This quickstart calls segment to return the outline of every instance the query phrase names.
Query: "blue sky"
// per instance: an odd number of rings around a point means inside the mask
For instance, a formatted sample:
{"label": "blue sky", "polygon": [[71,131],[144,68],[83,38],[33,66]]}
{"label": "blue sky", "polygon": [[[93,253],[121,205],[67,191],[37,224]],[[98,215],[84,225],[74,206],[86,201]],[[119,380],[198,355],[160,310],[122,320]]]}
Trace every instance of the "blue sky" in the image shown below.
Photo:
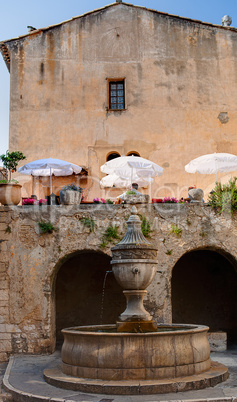
{"label": "blue sky", "polygon": [[[102,7],[111,3],[104,0],[39,0],[0,0],[0,11],[1,15],[0,30],[0,41],[13,38],[27,33],[27,25],[31,25],[37,28],[44,27],[58,23],[91,10]],[[131,4],[138,5],[181,16],[221,25],[221,20],[223,16],[227,14],[232,17],[232,26],[237,27],[237,0],[174,0],[130,0]],[[4,153],[8,149],[9,113],[9,97],[10,75],[0,54],[0,154]]]}

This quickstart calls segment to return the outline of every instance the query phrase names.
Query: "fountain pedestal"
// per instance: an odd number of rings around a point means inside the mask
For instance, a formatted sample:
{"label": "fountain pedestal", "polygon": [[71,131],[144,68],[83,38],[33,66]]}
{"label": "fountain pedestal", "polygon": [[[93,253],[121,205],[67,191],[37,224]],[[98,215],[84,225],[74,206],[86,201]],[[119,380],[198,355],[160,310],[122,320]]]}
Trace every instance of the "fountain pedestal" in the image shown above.
{"label": "fountain pedestal", "polygon": [[117,332],[153,332],[157,329],[157,325],[150,314],[146,311],[143,304],[143,300],[147,292],[146,290],[124,290],[123,292],[126,298],[127,304],[126,310],[119,316],[119,321],[117,321]]}
{"label": "fountain pedestal", "polygon": [[144,309],[143,301],[147,291],[145,290],[152,281],[156,273],[157,259],[157,249],[149,243],[142,233],[141,228],[141,223],[136,207],[132,207],[131,215],[127,222],[127,231],[122,241],[112,248],[113,258],[111,262],[112,266],[112,270],[117,281],[121,286],[126,299],[126,309],[119,317],[117,324],[117,330],[120,332],[152,332],[157,329],[157,325],[150,314]]}

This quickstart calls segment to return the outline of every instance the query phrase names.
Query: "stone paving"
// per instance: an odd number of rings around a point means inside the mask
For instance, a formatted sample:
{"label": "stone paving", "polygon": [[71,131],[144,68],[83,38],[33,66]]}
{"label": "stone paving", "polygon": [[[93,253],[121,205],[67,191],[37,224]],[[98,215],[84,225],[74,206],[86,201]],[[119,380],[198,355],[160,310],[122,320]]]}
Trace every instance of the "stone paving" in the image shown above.
{"label": "stone paving", "polygon": [[[212,388],[208,388],[203,390],[157,395],[125,396],[89,394],[56,388],[46,383],[43,378],[43,372],[45,368],[59,367],[61,362],[60,357],[60,353],[56,351],[53,355],[47,356],[17,356],[11,358],[5,373],[4,383],[13,396],[12,402],[22,402],[26,401],[35,402],[41,401],[62,402],[151,402],[184,401],[188,402],[193,401],[203,402],[212,401],[228,401],[237,402],[237,347],[226,352],[215,352],[211,354],[212,360],[218,361],[228,366],[230,375],[227,381]],[[5,366],[0,366],[0,373],[5,370]],[[3,402],[11,399],[2,399]]]}

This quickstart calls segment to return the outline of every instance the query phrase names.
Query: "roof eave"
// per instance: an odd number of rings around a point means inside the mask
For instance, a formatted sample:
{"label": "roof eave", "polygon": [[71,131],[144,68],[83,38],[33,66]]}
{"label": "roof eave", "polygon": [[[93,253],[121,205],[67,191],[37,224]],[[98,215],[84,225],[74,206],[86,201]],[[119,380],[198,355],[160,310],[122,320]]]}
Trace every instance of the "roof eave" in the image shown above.
{"label": "roof eave", "polygon": [[10,54],[9,50],[5,44],[4,42],[0,42],[0,50],[6,65],[9,72],[10,74]]}
{"label": "roof eave", "polygon": [[180,16],[159,11],[154,9],[143,7],[145,6],[139,6],[124,2],[116,2],[107,5],[103,7],[99,8],[71,18],[71,19],[66,20],[56,24],[51,25],[47,27],[37,29],[26,34],[18,37],[6,40],[0,43],[6,43],[24,38],[26,37],[30,37],[31,35],[35,35],[59,26],[63,25],[76,19],[82,18],[92,14],[95,13],[100,12],[110,7],[118,6],[120,5],[124,5],[129,6],[133,8],[137,8],[145,10],[156,13],[162,15],[192,22],[220,29],[229,30],[237,32],[237,28],[229,26],[224,26],[201,21],[201,20],[192,19],[187,17]]}

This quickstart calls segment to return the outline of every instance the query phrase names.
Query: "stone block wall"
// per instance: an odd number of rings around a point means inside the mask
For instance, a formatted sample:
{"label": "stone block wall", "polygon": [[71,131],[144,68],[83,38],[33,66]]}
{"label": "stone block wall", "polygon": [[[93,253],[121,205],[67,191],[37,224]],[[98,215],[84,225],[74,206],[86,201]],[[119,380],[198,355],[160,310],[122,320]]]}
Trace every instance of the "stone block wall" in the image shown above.
{"label": "stone block wall", "polygon": [[[100,255],[111,256],[110,249],[117,240],[104,242],[105,229],[110,225],[118,227],[119,236],[123,237],[126,230],[126,221],[130,214],[131,205],[84,205],[76,206],[50,206],[0,207],[0,361],[6,361],[12,353],[50,353],[54,351],[56,340],[56,313],[55,290],[58,272],[65,263],[70,263],[72,257],[80,257],[80,253],[99,253]],[[138,205],[138,213],[150,222],[151,228],[149,241],[158,247],[158,265],[156,277],[149,287],[145,303],[146,307],[160,323],[172,323],[172,291],[171,284],[173,268],[182,257],[194,250],[212,250],[225,257],[235,271],[237,254],[237,223],[235,217],[216,215],[208,206],[187,204],[153,205]],[[39,221],[52,222],[55,228],[53,233],[42,234],[38,225]],[[82,222],[84,217],[95,222],[94,232]],[[84,272],[92,268],[84,264]],[[88,310],[90,305],[88,300]]]}

